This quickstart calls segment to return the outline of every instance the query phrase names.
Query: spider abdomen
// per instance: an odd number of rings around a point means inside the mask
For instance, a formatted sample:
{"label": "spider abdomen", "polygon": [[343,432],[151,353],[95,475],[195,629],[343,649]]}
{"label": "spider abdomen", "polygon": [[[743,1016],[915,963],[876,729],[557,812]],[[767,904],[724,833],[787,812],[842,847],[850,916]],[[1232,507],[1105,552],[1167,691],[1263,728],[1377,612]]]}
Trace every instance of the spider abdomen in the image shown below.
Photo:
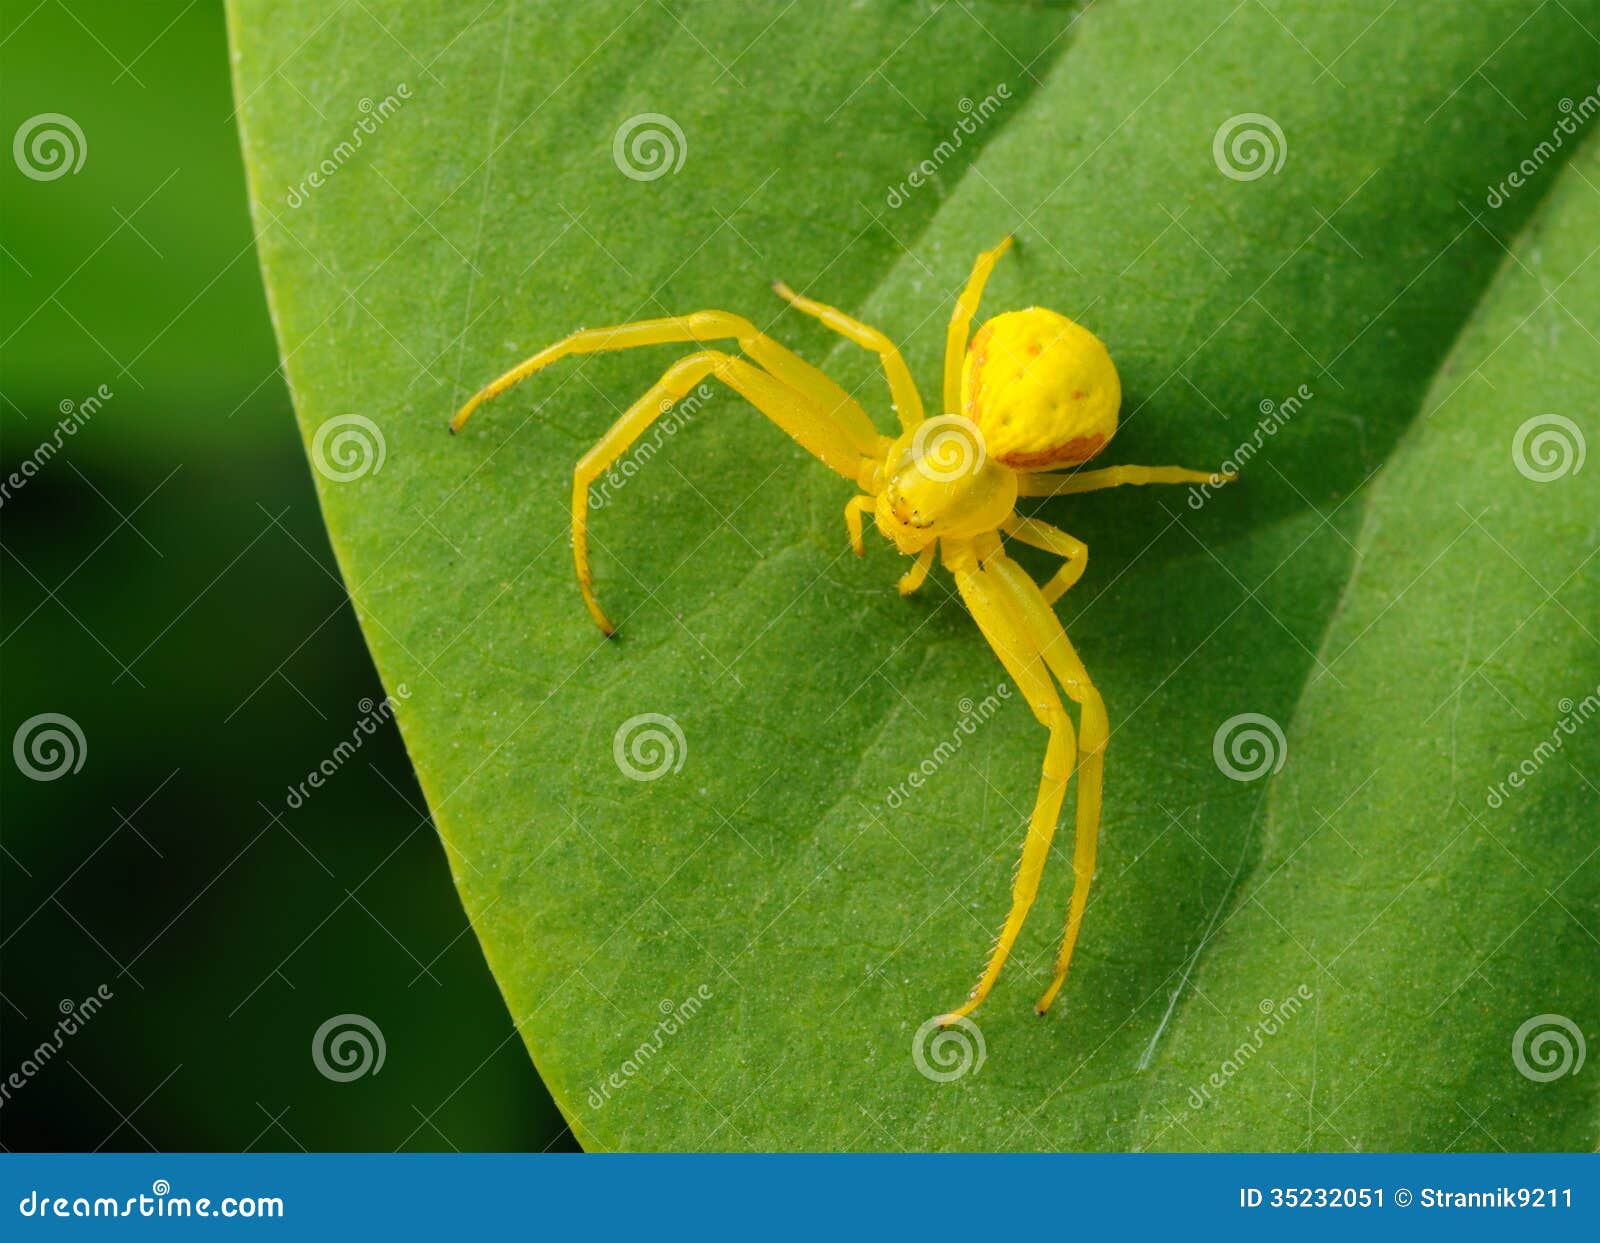
{"label": "spider abdomen", "polygon": [[1057,312],[1037,307],[1000,314],[986,322],[974,336],[963,362],[960,411],[980,428],[988,455],[1015,471],[1042,471],[1083,463],[1101,450],[1115,432],[1121,396],[1119,377],[1105,346],[1092,332]]}

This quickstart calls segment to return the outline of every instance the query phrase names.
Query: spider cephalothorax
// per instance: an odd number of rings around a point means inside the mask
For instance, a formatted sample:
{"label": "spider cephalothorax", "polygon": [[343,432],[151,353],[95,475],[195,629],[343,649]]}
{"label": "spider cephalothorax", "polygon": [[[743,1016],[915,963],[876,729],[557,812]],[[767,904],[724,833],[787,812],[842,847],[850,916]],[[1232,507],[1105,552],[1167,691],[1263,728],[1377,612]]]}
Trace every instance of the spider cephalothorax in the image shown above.
{"label": "spider cephalothorax", "polygon": [[[655,344],[736,340],[744,358],[704,348],[679,359],[576,465],[572,502],[573,548],[580,589],[589,613],[608,636],[615,629],[594,596],[587,546],[588,490],[650,425],[711,374],[719,377],[821,461],[862,490],[844,506],[852,549],[864,556],[863,517],[870,512],[878,530],[915,563],[898,582],[903,595],[922,585],[937,550],[986,640],[1050,737],[1006,920],[982,974],[963,1006],[941,1017],[948,1023],[974,1010],[993,987],[1037,892],[1069,780],[1078,771],[1072,896],[1053,979],[1035,1009],[1046,1011],[1067,975],[1093,875],[1100,815],[1103,759],[1109,733],[1105,707],[1051,606],[1085,571],[1087,545],[1051,525],[1016,513],[1016,501],[1130,484],[1227,481],[1231,477],[1173,467],[1124,466],[1056,474],[1046,472],[1080,465],[1102,450],[1116,430],[1121,391],[1116,369],[1100,338],[1063,315],[1038,307],[998,315],[968,338],[983,286],[1011,239],[980,255],[955,308],[947,335],[942,414],[927,419],[918,389],[896,346],[879,331],[830,306],[774,286],[793,305],[881,358],[901,430],[896,438],[881,434],[863,407],[829,377],[738,316],[716,310],[579,331],[534,355],[471,397],[450,422],[457,431],[478,405],[562,357]],[[1042,587],[1005,554],[1002,535],[1060,556],[1063,564]],[[1076,730],[1061,695],[1080,707]]]}
{"label": "spider cephalothorax", "polygon": [[976,424],[962,416],[939,416],[898,437],[886,454],[874,510],[878,529],[904,554],[920,553],[940,538],[969,537],[993,530],[1013,511],[1018,495],[1017,473],[988,455],[983,438]]}

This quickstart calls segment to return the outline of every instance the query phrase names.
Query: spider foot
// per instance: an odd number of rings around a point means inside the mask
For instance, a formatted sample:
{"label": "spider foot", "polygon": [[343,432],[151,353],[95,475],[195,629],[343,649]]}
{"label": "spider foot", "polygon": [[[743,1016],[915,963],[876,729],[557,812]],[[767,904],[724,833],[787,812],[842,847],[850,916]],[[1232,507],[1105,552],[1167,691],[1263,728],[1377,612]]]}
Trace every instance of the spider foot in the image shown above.
{"label": "spider foot", "polygon": [[599,605],[588,583],[580,579],[580,589],[588,612],[604,636],[609,639],[615,637],[616,627]]}
{"label": "spider foot", "polygon": [[976,1009],[983,999],[982,997],[973,997],[957,1009],[939,1016],[937,1020],[938,1026],[943,1029],[947,1029],[966,1019]]}
{"label": "spider foot", "polygon": [[1050,985],[1034,1006],[1035,1013],[1041,1017],[1045,1016],[1050,1009],[1060,990],[1066,977],[1066,972],[1059,972],[1053,979]]}

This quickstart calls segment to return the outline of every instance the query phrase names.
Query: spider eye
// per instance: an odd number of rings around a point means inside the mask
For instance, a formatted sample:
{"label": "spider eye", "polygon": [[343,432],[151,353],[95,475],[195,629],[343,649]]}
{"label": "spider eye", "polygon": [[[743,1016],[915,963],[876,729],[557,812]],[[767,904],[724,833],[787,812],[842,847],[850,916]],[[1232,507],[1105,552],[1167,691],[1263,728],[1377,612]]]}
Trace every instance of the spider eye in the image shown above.
{"label": "spider eye", "polygon": [[921,520],[918,511],[903,498],[891,495],[890,502],[891,509],[896,519],[907,526],[921,528],[928,526],[929,522]]}

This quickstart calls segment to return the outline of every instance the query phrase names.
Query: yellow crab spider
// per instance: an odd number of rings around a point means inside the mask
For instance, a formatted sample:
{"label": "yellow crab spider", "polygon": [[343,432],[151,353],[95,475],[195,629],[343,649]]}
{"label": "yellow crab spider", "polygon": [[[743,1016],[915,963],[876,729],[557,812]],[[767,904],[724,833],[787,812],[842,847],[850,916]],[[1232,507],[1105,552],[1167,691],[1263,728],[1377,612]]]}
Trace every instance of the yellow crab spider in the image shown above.
{"label": "yellow crab spider", "polygon": [[[787,302],[880,357],[900,424],[898,437],[881,435],[862,406],[829,377],[736,315],[716,310],[577,331],[529,358],[475,394],[451,419],[451,432],[458,431],[477,407],[562,357],[665,343],[736,342],[744,357],[702,348],[673,364],[576,465],[571,513],[574,557],[581,594],[592,618],[607,636],[615,629],[594,596],[587,546],[588,489],[652,424],[707,377],[717,376],[829,467],[860,488],[843,513],[853,550],[864,555],[863,520],[870,512],[880,533],[916,562],[898,583],[902,595],[916,590],[925,579],[937,550],[983,635],[1049,735],[1040,787],[1024,841],[1007,917],[981,976],[963,1005],[940,1017],[946,1025],[971,1012],[989,995],[1035,899],[1071,774],[1078,773],[1072,895],[1053,978],[1034,1009],[1045,1014],[1067,976],[1095,867],[1108,722],[1103,702],[1051,605],[1084,573],[1087,545],[1049,524],[1015,513],[1018,497],[1048,497],[1130,484],[1228,482],[1233,476],[1169,467],[1117,466],[1089,471],[1075,470],[1101,450],[1116,430],[1121,393],[1118,375],[1104,344],[1086,328],[1055,312],[1037,307],[999,314],[967,339],[985,282],[1012,238],[979,256],[949,322],[941,414],[929,419],[900,351],[884,334],[835,308],[774,285]],[[1062,566],[1042,588],[1005,553],[1002,535],[1062,557]],[[1080,709],[1077,730],[1062,701],[1062,693]]]}

